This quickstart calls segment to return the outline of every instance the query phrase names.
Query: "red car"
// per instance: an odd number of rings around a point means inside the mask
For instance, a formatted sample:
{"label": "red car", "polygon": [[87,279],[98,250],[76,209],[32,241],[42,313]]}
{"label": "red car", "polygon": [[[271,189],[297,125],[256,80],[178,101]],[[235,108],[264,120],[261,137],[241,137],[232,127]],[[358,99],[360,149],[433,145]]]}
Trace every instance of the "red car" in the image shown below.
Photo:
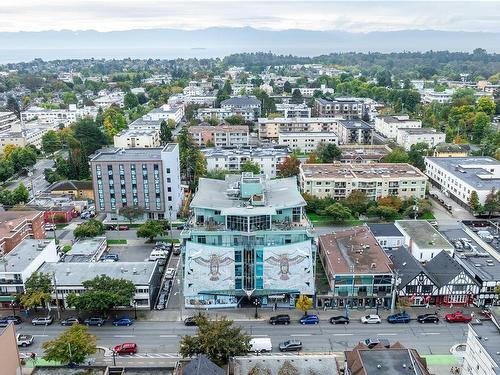
{"label": "red car", "polygon": [[462,312],[458,311],[452,314],[447,314],[445,318],[447,322],[453,323],[458,322],[463,323],[467,323],[471,321],[473,317],[464,315],[463,316]]}
{"label": "red car", "polygon": [[133,343],[123,343],[125,344],[118,345],[113,348],[113,351],[117,354],[133,354],[137,353],[137,344]]}

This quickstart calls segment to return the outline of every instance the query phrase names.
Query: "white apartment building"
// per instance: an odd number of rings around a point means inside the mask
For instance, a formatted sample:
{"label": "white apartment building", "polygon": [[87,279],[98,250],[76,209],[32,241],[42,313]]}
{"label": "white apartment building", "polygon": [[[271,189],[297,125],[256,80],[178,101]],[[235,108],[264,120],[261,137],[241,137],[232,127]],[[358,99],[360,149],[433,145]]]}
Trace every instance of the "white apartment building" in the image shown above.
{"label": "white apartment building", "polygon": [[260,118],[258,120],[258,134],[260,139],[278,140],[280,133],[291,132],[305,132],[309,133],[314,132],[333,132],[337,135],[340,118],[316,117],[297,117],[291,118],[279,117],[274,119]]}
{"label": "white apartment building", "polygon": [[255,88],[253,84],[251,83],[233,83],[232,85],[231,83],[232,92],[236,94],[242,95],[251,94]]}
{"label": "white apartment building", "polygon": [[452,158],[440,157],[425,157],[426,174],[429,178],[431,183],[455,201],[464,207],[468,207],[468,201],[473,190],[477,192],[480,204],[484,204],[486,198],[493,188],[498,190],[500,186],[500,162],[490,157],[456,157]]}
{"label": "white apartment building", "polygon": [[297,118],[295,117],[304,118],[311,118],[311,108],[305,104],[279,103],[276,106],[276,113],[280,114],[283,118]]}
{"label": "white apartment building", "polygon": [[221,102],[221,108],[225,110],[230,110],[233,115],[241,115],[247,121],[255,121],[260,116],[261,112],[261,102],[254,96],[236,96],[225,100]]}
{"label": "white apartment building", "polygon": [[441,143],[445,142],[446,134],[441,132],[437,132],[436,129],[430,128],[424,128],[408,129],[404,128],[402,129],[398,129],[397,137],[396,138],[396,142],[400,145],[407,151],[409,151],[412,145],[419,143],[424,143],[428,144],[430,148],[432,148]]}
{"label": "white apartment building", "polygon": [[199,147],[210,145],[213,147],[240,147],[249,145],[249,127],[245,125],[230,125],[208,126],[201,125],[197,126],[190,126],[188,130]]}
{"label": "white apartment building", "polygon": [[170,74],[157,74],[149,78],[143,79],[142,83],[146,85],[153,85],[168,84],[170,83],[172,78]]}
{"label": "white apartment building", "polygon": [[312,97],[314,94],[314,92],[318,91],[322,93],[323,94],[333,94],[335,89],[331,88],[327,88],[325,84],[322,84],[321,87],[310,88],[308,87],[302,87],[298,88],[301,93],[303,97]]}
{"label": "white apartment building", "polygon": [[422,127],[422,122],[419,120],[411,120],[408,115],[392,115],[390,116],[381,116],[375,118],[375,130],[386,137],[392,139],[396,139],[398,134],[398,130],[403,128],[406,129],[416,129]]}
{"label": "white apartment building", "polygon": [[163,120],[168,121],[169,119],[175,121],[176,124],[180,123],[184,115],[184,106],[180,105],[173,105],[165,104],[157,108],[153,109],[145,115],[143,117],[144,120],[150,121]]}
{"label": "white apartment building", "polygon": [[39,107],[31,107],[25,111],[21,112],[21,121],[23,125],[30,121],[37,119],[39,124],[44,125],[51,125],[55,130],[60,124],[67,125],[73,123],[80,119],[87,117],[95,119],[98,113],[98,107],[92,106],[85,106],[82,108],[77,108],[75,104],[70,104],[67,109],[47,109]]}
{"label": "white apartment building", "polygon": [[167,104],[171,106],[180,105],[186,105],[191,104],[203,106],[213,106],[217,96],[209,95],[193,96],[189,96],[181,94],[176,94],[169,97]]}
{"label": "white apartment building", "polygon": [[333,144],[338,145],[339,141],[338,137],[335,133],[331,132],[280,132],[278,138],[278,144],[284,146],[288,146],[291,150],[295,151],[299,151],[307,153],[313,152],[317,148],[318,144],[323,143],[329,143]]}
{"label": "white apartment building", "polygon": [[29,128],[18,131],[14,131],[10,130],[6,131],[0,133],[0,153],[2,153],[6,145],[11,144],[18,147],[25,147],[29,145],[33,145],[40,150],[42,146],[42,136],[49,130],[46,128]]}
{"label": "white apartment building", "polygon": [[160,131],[157,129],[145,129],[141,130],[135,129],[127,129],[114,136],[114,147],[119,148],[145,148],[160,147]]}
{"label": "white apartment building", "polygon": [[203,95],[204,91],[197,83],[196,81],[190,81],[188,86],[186,86],[183,90],[183,94],[186,96],[199,96]]}
{"label": "white apartment building", "polygon": [[300,164],[300,183],[301,191],[319,198],[332,197],[336,199],[345,199],[353,190],[362,190],[370,200],[376,200],[383,197],[392,196],[397,196],[402,199],[415,198],[423,199],[425,195],[427,177],[417,168],[405,163],[353,164]]}
{"label": "white apartment building", "polygon": [[442,92],[437,92],[433,90],[435,89],[425,89],[422,98],[422,102],[425,103],[430,103],[434,102],[443,103],[448,103],[450,102],[455,91],[454,89],[446,89],[446,90]]}
{"label": "white apartment building", "polygon": [[[201,108],[197,111],[197,115],[196,118],[202,121],[208,118],[213,119],[215,119],[219,121],[223,121],[224,119],[233,115],[232,111],[228,109],[218,108]],[[253,116],[253,112],[249,112],[245,114],[247,118],[248,117]]]}
{"label": "white apartment building", "polygon": [[12,125],[15,124],[19,124],[19,120],[13,112],[0,112],[0,131],[3,131],[11,129]]}
{"label": "white apartment building", "polygon": [[469,324],[466,345],[466,349],[461,373],[465,375],[498,375],[500,372],[500,360],[499,356],[500,340],[500,319],[497,306],[494,310],[491,321],[484,320],[479,324]]}
{"label": "white apartment building", "polygon": [[201,149],[204,155],[207,165],[207,171],[222,169],[237,173],[239,172],[243,163],[247,161],[250,161],[259,165],[261,173],[265,175],[269,178],[275,178],[277,174],[279,164],[283,163],[288,156],[289,152],[288,148],[241,148],[233,149],[211,148]]}
{"label": "white apartment building", "polygon": [[111,93],[102,95],[97,98],[93,100],[94,103],[97,107],[105,109],[111,106],[112,105],[116,105],[122,108],[124,105],[124,101],[125,93],[121,92],[113,92]]}

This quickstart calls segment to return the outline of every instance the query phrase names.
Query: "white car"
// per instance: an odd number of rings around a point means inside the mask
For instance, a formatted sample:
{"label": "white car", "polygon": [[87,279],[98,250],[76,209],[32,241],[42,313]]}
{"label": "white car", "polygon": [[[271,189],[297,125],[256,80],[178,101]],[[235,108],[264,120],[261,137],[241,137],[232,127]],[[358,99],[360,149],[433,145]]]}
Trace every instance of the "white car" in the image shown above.
{"label": "white car", "polygon": [[55,231],[57,227],[56,226],[55,224],[51,223],[46,223],[44,226],[45,231]]}
{"label": "white car", "polygon": [[381,323],[381,319],[378,315],[374,314],[369,314],[371,315],[368,315],[361,317],[361,323],[366,324],[379,324]]}
{"label": "white car", "polygon": [[16,337],[17,345],[20,346],[25,347],[30,345],[33,343],[34,337],[31,335],[21,334],[17,334]]}

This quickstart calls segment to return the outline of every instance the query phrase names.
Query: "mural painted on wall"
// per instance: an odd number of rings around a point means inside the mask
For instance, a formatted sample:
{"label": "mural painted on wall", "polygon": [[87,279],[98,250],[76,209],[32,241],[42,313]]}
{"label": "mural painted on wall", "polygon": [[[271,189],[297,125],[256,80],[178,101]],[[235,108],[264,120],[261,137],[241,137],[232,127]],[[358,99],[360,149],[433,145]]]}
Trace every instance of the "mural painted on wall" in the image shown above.
{"label": "mural painted on wall", "polygon": [[314,276],[312,251],[310,241],[298,243],[282,246],[273,246],[264,248],[264,287],[268,289],[294,289],[306,294],[312,294],[314,291]]}
{"label": "mural painted on wall", "polygon": [[234,249],[230,248],[224,248],[195,243],[191,242],[187,242],[186,250],[185,285],[185,294],[196,294],[201,291],[212,290],[222,290],[234,288]]}

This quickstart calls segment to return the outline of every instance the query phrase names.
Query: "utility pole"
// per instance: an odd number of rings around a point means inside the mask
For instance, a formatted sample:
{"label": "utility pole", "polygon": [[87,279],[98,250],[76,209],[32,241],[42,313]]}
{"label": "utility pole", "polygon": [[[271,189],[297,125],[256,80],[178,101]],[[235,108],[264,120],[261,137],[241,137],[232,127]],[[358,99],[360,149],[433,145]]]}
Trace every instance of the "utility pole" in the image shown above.
{"label": "utility pole", "polygon": [[59,322],[61,320],[60,309],[58,294],[58,292],[56,278],[54,270],[52,273],[53,279],[54,288],[56,300],[57,312]]}

